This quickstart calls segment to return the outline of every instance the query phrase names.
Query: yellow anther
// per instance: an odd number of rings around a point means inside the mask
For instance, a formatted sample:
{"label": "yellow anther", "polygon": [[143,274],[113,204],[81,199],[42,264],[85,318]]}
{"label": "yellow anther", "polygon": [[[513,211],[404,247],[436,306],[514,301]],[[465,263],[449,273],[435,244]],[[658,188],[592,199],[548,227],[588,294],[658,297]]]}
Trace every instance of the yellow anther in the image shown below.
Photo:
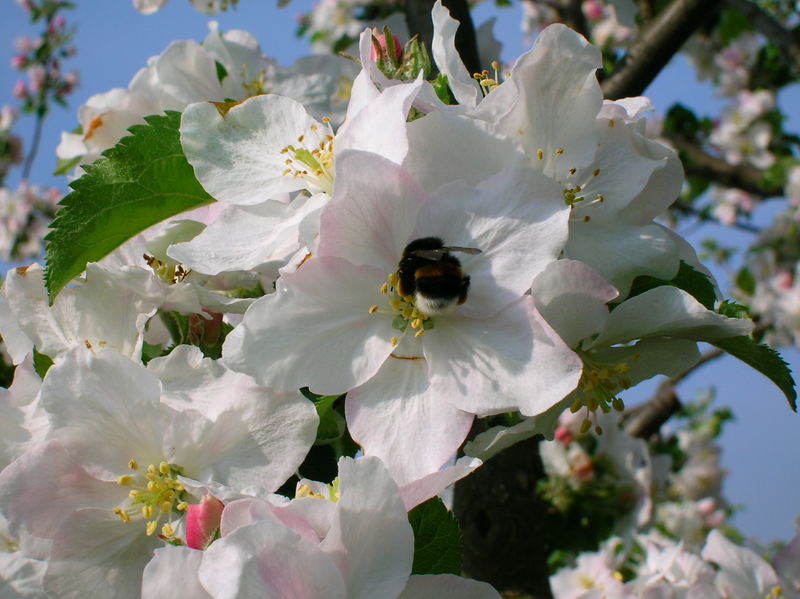
{"label": "yellow anther", "polygon": [[389,286],[388,283],[384,283],[380,288],[380,293],[383,294],[387,294]]}
{"label": "yellow anther", "polygon": [[390,307],[395,311],[400,311],[402,307],[403,303],[403,301],[397,298],[390,298],[389,303]]}
{"label": "yellow anther", "polygon": [[390,340],[391,345],[396,347],[399,341],[397,337],[391,337]]}
{"label": "yellow anther", "polygon": [[146,532],[147,536],[152,536],[154,533],[157,527],[157,522],[155,521],[151,521],[147,523],[146,528]]}
{"label": "yellow anther", "polygon": [[137,470],[138,468],[138,464],[136,460],[132,459],[128,462],[128,468],[133,471]]}
{"label": "yellow anther", "polygon": [[594,429],[596,434],[598,435],[602,435],[603,434],[603,430],[601,426],[600,425],[596,425]]}
{"label": "yellow anther", "polygon": [[407,320],[411,318],[413,314],[414,310],[411,306],[406,306],[408,307],[403,308],[402,313],[403,318]]}
{"label": "yellow anther", "polygon": [[142,515],[145,519],[149,519],[152,518],[153,514],[153,507],[150,505],[145,505],[147,506],[142,506],[141,511]]}
{"label": "yellow anther", "polygon": [[615,397],[612,401],[612,406],[616,411],[620,412],[624,411],[625,407],[623,400],[618,397]]}
{"label": "yellow anther", "polygon": [[331,117],[325,116],[322,117],[322,122],[327,124],[330,123],[331,119],[329,118]]}
{"label": "yellow anther", "polygon": [[127,523],[130,521],[130,517],[126,512],[119,508],[113,508],[112,511],[122,522]]}
{"label": "yellow anther", "polygon": [[369,314],[375,314],[378,310],[379,309],[377,305],[372,305],[371,307],[370,305],[369,311],[368,309]]}
{"label": "yellow anther", "polygon": [[582,218],[583,223],[584,222],[589,222],[591,220],[590,216],[587,215]]}
{"label": "yellow anther", "polygon": [[188,505],[187,502],[179,502],[176,506],[176,510],[181,511],[187,510],[186,509]]}
{"label": "yellow anther", "polygon": [[149,464],[147,468],[147,473],[150,474],[154,474],[156,473],[156,469],[154,465],[153,464]]}
{"label": "yellow anther", "polygon": [[580,398],[576,398],[572,403],[570,407],[570,411],[571,413],[575,413],[583,407],[583,403],[581,399]]}
{"label": "yellow anther", "polygon": [[498,71],[500,68],[499,62],[495,60],[491,62],[492,69],[496,71]]}
{"label": "yellow anther", "polygon": [[560,147],[558,148],[556,148],[555,153],[557,155],[562,155],[564,152],[564,148]]}
{"label": "yellow anther", "polygon": [[610,120],[608,124],[609,128],[613,128],[615,126],[615,122],[612,118],[612,120]]}
{"label": "yellow anther", "polygon": [[170,524],[169,523],[165,523],[161,528],[161,532],[162,536],[169,538],[173,536],[174,532]]}
{"label": "yellow anther", "polygon": [[168,463],[164,461],[161,461],[159,465],[159,471],[162,475],[166,475],[170,473],[170,467]]}
{"label": "yellow anther", "polygon": [[579,429],[581,434],[586,434],[584,433],[588,432],[591,427],[591,422],[588,418],[582,421],[582,422]]}
{"label": "yellow anther", "polygon": [[316,124],[312,124],[309,128],[313,131],[317,131],[318,130],[318,126]]}
{"label": "yellow anther", "polygon": [[601,203],[604,202],[604,197],[602,194],[598,193],[596,198],[597,202]]}
{"label": "yellow anther", "polygon": [[133,489],[134,490],[129,491],[128,496],[132,500],[137,498],[141,493],[141,491]]}
{"label": "yellow anther", "polygon": [[122,475],[117,478],[117,484],[121,486],[129,486],[132,484],[133,480],[132,476],[127,474],[126,475]]}
{"label": "yellow anther", "polygon": [[420,318],[415,318],[411,323],[411,327],[414,329],[419,329],[422,324],[422,322]]}
{"label": "yellow anther", "polygon": [[298,135],[297,141],[298,143],[302,143],[304,139],[304,135],[300,135],[299,137]]}
{"label": "yellow anther", "polygon": [[537,158],[538,160],[542,160],[544,155],[543,149],[539,148],[538,150],[537,148],[537,154],[536,152]]}
{"label": "yellow anther", "polygon": [[425,332],[425,330],[423,329],[421,329],[417,331],[416,332],[414,335],[415,338],[418,338],[422,336]]}
{"label": "yellow anther", "polygon": [[150,480],[147,484],[147,490],[151,492],[155,491],[157,489],[157,485],[154,480]]}
{"label": "yellow anther", "polygon": [[576,168],[572,167],[574,168],[570,168],[568,172],[569,175],[574,175],[576,171]]}
{"label": "yellow anther", "polygon": [[172,502],[170,501],[163,501],[159,506],[159,511],[162,513],[167,513],[171,512],[172,508]]}
{"label": "yellow anther", "polygon": [[600,168],[597,168],[592,171],[592,176],[595,177],[599,175],[601,171],[600,172]]}

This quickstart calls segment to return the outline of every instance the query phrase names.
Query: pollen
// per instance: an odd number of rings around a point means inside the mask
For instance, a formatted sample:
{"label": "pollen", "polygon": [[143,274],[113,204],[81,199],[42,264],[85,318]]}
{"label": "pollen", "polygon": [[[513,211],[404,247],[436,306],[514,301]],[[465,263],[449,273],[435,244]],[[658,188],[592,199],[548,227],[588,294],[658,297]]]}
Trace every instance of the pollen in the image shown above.
{"label": "pollen", "polygon": [[377,305],[373,305],[368,309],[369,314],[375,314],[379,309]]}
{"label": "pollen", "polygon": [[557,147],[554,153],[557,155],[561,155],[564,153],[564,149],[563,147],[559,147],[558,149]]}
{"label": "pollen", "polygon": [[[613,363],[600,362],[593,359],[585,352],[578,352],[583,361],[583,372],[575,392],[576,396],[569,408],[573,414],[585,408],[587,412],[587,416],[580,426],[580,431],[583,435],[592,428],[592,419],[599,409],[603,414],[612,411],[622,412],[625,408],[624,402],[617,394],[621,391],[629,388],[633,384],[628,374],[630,370],[630,362],[638,359],[639,354],[634,354],[626,360]],[[602,434],[602,427],[594,425],[595,434]]]}
{"label": "pollen", "polygon": [[542,148],[538,148],[536,154],[538,160],[542,160],[544,156],[544,152]]}
{"label": "pollen", "polygon": [[333,157],[334,137],[330,117],[322,117],[323,128],[316,124],[311,124],[306,132],[297,136],[296,144],[290,144],[280,149],[280,154],[288,156],[284,162],[287,166],[282,175],[305,180],[311,190],[324,192],[330,194],[332,190],[333,178]]}
{"label": "pollen", "polygon": [[173,537],[174,526],[172,520],[173,513],[186,509],[185,489],[177,477],[183,472],[181,467],[163,460],[157,464],[150,463],[141,473],[136,460],[130,460],[127,464],[128,469],[136,474],[122,474],[117,479],[117,485],[132,487],[128,493],[128,504],[124,507],[116,507],[111,510],[121,522],[128,523],[134,518],[145,520],[145,533],[150,537],[160,528],[162,537],[169,540]]}

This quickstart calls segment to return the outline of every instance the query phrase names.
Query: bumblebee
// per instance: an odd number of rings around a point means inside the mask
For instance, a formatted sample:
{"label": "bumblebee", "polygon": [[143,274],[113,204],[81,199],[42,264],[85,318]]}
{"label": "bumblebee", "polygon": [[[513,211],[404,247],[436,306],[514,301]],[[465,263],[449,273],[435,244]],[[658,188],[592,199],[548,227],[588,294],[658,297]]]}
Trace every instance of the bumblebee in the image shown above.
{"label": "bumblebee", "polygon": [[414,297],[416,306],[422,313],[430,315],[443,312],[453,304],[461,305],[466,301],[470,283],[470,277],[464,274],[459,261],[451,252],[459,252],[473,255],[482,252],[478,249],[454,246],[446,247],[442,239],[435,237],[427,237],[413,240],[405,247],[398,268],[397,275],[398,281],[397,290],[402,297]]}

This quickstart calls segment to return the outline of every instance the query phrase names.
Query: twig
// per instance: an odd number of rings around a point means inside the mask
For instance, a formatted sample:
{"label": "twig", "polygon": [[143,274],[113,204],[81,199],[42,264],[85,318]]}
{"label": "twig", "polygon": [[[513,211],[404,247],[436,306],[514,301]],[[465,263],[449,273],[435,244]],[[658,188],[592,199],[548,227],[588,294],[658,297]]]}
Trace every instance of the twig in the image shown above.
{"label": "twig", "polygon": [[701,26],[717,9],[723,0],[672,0],[668,7],[661,11],[646,28],[642,30],[617,69],[612,76],[605,80],[602,85],[605,97],[611,99],[641,95],[652,81],[695,30]]}
{"label": "twig", "polygon": [[27,181],[29,177],[35,157],[38,152],[38,148],[40,144],[43,126],[44,117],[37,111],[37,112],[33,137],[30,149],[26,157],[21,178],[23,181]]}
{"label": "twig", "polygon": [[781,51],[793,72],[797,74],[800,69],[800,37],[795,33],[789,30],[759,6],[748,0],[726,0],[726,4],[732,9],[742,14],[752,24],[755,29],[761,33]]}
{"label": "twig", "polygon": [[744,164],[732,165],[721,159],[708,154],[695,142],[679,134],[665,132],[664,136],[683,154],[685,167],[688,175],[708,179],[723,186],[737,188],[749,193],[763,198],[783,195],[783,187],[777,183],[771,186],[765,184],[762,171],[752,166]]}

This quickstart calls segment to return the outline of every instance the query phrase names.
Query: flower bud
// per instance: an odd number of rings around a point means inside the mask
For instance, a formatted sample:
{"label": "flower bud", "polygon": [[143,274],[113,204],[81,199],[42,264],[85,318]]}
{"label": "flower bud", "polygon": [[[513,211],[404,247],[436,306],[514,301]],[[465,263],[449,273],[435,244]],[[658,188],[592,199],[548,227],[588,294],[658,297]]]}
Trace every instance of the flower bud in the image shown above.
{"label": "flower bud", "polygon": [[224,506],[222,502],[210,494],[206,494],[199,504],[191,504],[187,506],[185,519],[186,529],[186,546],[195,549],[205,550],[215,538],[220,525],[222,511]]}

